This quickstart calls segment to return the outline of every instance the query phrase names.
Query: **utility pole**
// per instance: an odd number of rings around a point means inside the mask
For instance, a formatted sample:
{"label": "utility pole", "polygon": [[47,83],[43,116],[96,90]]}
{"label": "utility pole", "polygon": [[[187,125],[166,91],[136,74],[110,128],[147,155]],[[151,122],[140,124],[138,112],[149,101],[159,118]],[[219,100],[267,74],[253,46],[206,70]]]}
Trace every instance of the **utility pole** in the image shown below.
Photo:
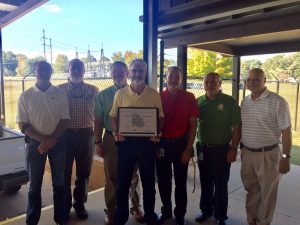
{"label": "utility pole", "polygon": [[[87,61],[87,66],[88,64],[87,68],[89,67],[89,68],[91,72],[91,60],[90,62],[91,58],[90,55],[91,57],[90,53],[90,49],[88,44],[88,48]],[[89,69],[87,69],[87,70],[88,70]]]}
{"label": "utility pole", "polygon": [[76,46],[76,49],[75,58],[78,59],[78,48]]}
{"label": "utility pole", "polygon": [[51,63],[51,67],[52,65],[52,41],[50,37],[50,51]]}
{"label": "utility pole", "polygon": [[43,42],[43,46],[44,54],[44,58],[46,61],[46,49],[45,38],[46,40],[45,35],[45,31],[43,28],[43,38],[42,36]]}
{"label": "utility pole", "polygon": [[104,60],[104,53],[103,44],[102,42],[102,47],[100,53],[100,72],[99,70],[100,74],[100,77],[105,77],[105,73]]}

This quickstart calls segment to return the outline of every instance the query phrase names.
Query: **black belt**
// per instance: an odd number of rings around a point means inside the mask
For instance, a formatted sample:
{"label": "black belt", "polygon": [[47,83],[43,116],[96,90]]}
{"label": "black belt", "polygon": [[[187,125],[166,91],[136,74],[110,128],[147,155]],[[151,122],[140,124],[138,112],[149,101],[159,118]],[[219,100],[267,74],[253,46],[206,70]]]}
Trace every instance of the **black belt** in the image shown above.
{"label": "black belt", "polygon": [[228,147],[228,144],[200,144],[200,147],[205,148],[223,148]]}
{"label": "black belt", "polygon": [[113,132],[106,129],[105,128],[105,133],[111,135],[113,134]]}
{"label": "black belt", "polygon": [[260,148],[250,148],[244,145],[242,146],[249,150],[253,152],[260,152],[269,151],[275,149],[278,145],[279,144],[274,144],[274,145],[262,147]]}
{"label": "black belt", "polygon": [[165,141],[167,143],[177,143],[185,139],[187,137],[185,136],[180,136],[182,137],[174,138],[162,138],[164,142]]}
{"label": "black belt", "polygon": [[88,131],[92,131],[91,130],[93,131],[93,128],[91,127],[87,127],[89,128],[67,128],[66,132],[67,131],[77,133]]}

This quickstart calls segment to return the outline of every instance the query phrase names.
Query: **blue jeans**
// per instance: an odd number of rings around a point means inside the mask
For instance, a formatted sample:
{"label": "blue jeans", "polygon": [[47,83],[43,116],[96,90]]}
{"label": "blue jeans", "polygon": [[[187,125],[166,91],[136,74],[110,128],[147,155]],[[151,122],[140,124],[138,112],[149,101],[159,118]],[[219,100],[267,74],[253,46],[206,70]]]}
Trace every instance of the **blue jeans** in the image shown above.
{"label": "blue jeans", "polygon": [[118,172],[117,181],[117,189],[116,193],[117,203],[117,208],[114,217],[113,225],[123,225],[127,222],[129,214],[129,208],[128,201],[129,189],[131,185],[133,172],[136,163],[138,163],[140,174],[143,191],[143,204],[145,213],[144,217],[146,223],[155,221],[157,220],[157,216],[154,211],[155,201],[155,144],[149,141],[148,142],[148,138],[126,138],[126,140],[119,143],[118,150],[117,149],[118,155],[117,174]]}
{"label": "blue jeans", "polygon": [[27,170],[29,175],[30,185],[28,195],[28,202],[26,224],[29,225],[37,225],[39,221],[41,213],[42,202],[41,195],[41,190],[46,160],[48,156],[51,169],[53,190],[54,212],[54,221],[58,223],[64,221],[66,216],[65,197],[64,179],[65,161],[65,142],[63,137],[61,137],[56,145],[45,154],[40,154],[37,149],[40,144],[39,142],[33,139],[28,139],[26,147],[26,152]]}

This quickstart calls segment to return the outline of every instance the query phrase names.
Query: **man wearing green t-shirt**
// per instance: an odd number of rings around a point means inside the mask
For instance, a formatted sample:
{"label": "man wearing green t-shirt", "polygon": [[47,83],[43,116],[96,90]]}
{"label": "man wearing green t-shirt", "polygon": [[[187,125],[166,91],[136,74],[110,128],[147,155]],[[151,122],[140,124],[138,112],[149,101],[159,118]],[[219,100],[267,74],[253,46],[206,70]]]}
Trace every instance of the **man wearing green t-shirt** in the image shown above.
{"label": "man wearing green t-shirt", "polygon": [[236,160],[237,150],[241,135],[241,122],[240,109],[237,103],[232,97],[222,93],[220,89],[221,87],[221,78],[219,74],[211,72],[204,77],[204,88],[207,93],[197,99],[198,107],[201,115],[198,121],[197,138],[197,143],[198,165],[200,173],[201,192],[200,207],[202,214],[196,217],[196,221],[200,223],[205,221],[213,215],[220,225],[225,225],[227,217],[228,195],[228,189],[227,185],[229,178],[231,163]]}

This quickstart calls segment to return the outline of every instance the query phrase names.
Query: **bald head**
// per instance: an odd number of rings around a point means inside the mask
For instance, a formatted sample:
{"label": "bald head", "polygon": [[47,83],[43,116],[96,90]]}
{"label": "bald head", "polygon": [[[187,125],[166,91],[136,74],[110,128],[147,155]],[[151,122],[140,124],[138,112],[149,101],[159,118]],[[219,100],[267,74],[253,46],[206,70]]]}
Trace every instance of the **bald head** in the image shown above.
{"label": "bald head", "polygon": [[217,96],[220,90],[222,81],[221,82],[221,78],[219,74],[214,72],[209,72],[204,78],[204,88],[208,97],[209,98],[213,99],[214,98]]}
{"label": "bald head", "polygon": [[265,89],[266,78],[265,74],[263,70],[258,68],[254,68],[249,71],[246,81],[247,87],[253,94],[258,94],[260,95]]}

